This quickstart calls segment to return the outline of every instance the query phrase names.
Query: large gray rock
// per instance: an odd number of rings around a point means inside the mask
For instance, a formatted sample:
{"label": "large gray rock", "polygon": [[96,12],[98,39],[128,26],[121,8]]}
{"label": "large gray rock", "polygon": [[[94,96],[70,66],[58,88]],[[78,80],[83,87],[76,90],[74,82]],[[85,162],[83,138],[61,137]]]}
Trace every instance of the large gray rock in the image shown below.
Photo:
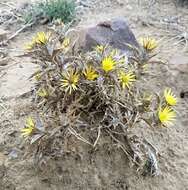
{"label": "large gray rock", "polygon": [[80,40],[82,40],[82,48],[85,50],[91,50],[97,45],[104,45],[108,44],[115,48],[119,49],[123,51],[130,51],[131,49],[129,45],[137,47],[139,47],[139,45],[133,33],[124,19],[114,19],[114,20],[102,22],[93,27],[90,27],[81,32],[82,33],[80,38],[84,38]]}

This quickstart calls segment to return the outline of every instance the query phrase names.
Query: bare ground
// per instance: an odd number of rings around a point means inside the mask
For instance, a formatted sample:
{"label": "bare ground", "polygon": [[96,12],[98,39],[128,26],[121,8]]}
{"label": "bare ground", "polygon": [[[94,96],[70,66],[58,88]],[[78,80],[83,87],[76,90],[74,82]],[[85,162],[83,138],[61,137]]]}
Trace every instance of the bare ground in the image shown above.
{"label": "bare ground", "polygon": [[[23,51],[23,46],[32,36],[37,30],[46,30],[45,25],[38,28],[36,27],[21,33],[2,51],[7,53],[6,57],[7,59],[6,64],[0,65],[0,154],[0,189],[5,190],[10,190],[14,189],[19,190],[64,190],[69,189],[103,190],[107,189],[120,190],[138,190],[142,189],[149,190],[188,190],[188,184],[188,101],[186,98],[179,101],[178,111],[179,115],[176,123],[173,127],[165,129],[135,128],[134,132],[140,136],[148,139],[151,143],[155,145],[160,154],[159,162],[160,172],[159,176],[155,177],[143,177],[137,174],[134,168],[131,168],[125,155],[105,142],[101,142],[99,148],[93,152],[85,145],[81,143],[79,147],[74,147],[78,153],[77,155],[69,155],[58,160],[51,162],[41,170],[37,169],[33,162],[32,158],[24,158],[23,155],[24,146],[19,131],[23,126],[26,116],[33,113],[30,96],[20,96],[29,91],[33,85],[32,81],[28,79],[32,73],[36,70],[36,65],[32,64],[30,58],[22,57]],[[188,33],[188,8],[176,7],[172,1],[168,0],[163,1],[158,0],[151,6],[147,3],[153,1],[117,0],[108,0],[102,1],[96,0],[92,8],[86,11],[81,20],[79,26],[86,26],[91,25],[103,20],[116,17],[126,17],[129,24],[137,37],[146,34],[154,36],[158,39],[161,39],[160,56],[157,58],[165,61],[166,65],[154,65],[152,72],[157,75],[146,84],[159,91],[168,86],[172,87],[176,92],[178,96],[183,89],[188,90],[188,45],[185,43],[178,44],[182,36]],[[8,27],[10,33],[15,32],[17,26]],[[0,9],[9,9],[6,5],[0,4]],[[12,0],[3,2],[17,2],[21,3],[25,1]]]}

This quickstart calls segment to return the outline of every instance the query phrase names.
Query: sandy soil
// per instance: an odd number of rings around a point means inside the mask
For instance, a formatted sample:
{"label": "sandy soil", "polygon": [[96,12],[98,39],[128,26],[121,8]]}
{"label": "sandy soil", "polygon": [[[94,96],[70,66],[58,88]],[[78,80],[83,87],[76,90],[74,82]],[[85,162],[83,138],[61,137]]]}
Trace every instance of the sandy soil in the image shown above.
{"label": "sandy soil", "polygon": [[[178,113],[178,118],[176,123],[173,127],[165,129],[150,129],[145,127],[134,129],[136,133],[147,138],[159,150],[160,154],[159,162],[160,172],[159,176],[153,178],[149,177],[144,178],[136,173],[134,168],[130,167],[126,158],[121,151],[109,151],[110,147],[105,148],[105,143],[100,143],[102,148],[94,153],[85,145],[81,144],[77,156],[70,155],[59,160],[52,162],[41,170],[37,169],[33,162],[33,158],[23,158],[23,152],[24,148],[23,141],[20,137],[20,130],[23,126],[25,118],[28,114],[33,113],[31,101],[31,97],[24,94],[30,91],[33,85],[33,81],[29,79],[32,73],[36,70],[36,66],[30,58],[21,56],[23,53],[23,44],[27,43],[34,33],[39,30],[46,30],[45,25],[38,28],[35,27],[20,34],[4,49],[0,49],[0,51],[7,52],[6,58],[7,58],[6,64],[0,65],[0,172],[0,189],[5,190],[65,190],[82,190],[138,190],[142,189],[149,190],[188,190],[188,99],[183,99],[179,100]],[[178,96],[183,89],[188,90],[188,45],[182,44],[178,44],[180,37],[188,31],[188,8],[176,7],[171,0],[159,1],[149,7],[148,3],[153,1],[117,0],[105,0],[103,1],[95,0],[91,9],[87,10],[82,16],[79,26],[81,27],[95,24],[100,21],[116,17],[126,17],[127,21],[137,37],[147,34],[152,35],[161,40],[160,55],[158,58],[163,60],[167,63],[165,66],[157,65],[153,65],[153,74],[158,74],[146,84],[159,90],[168,86],[172,87],[176,92]],[[17,0],[5,1],[0,2],[13,2],[16,6],[28,0]],[[15,32],[17,26],[8,27],[8,32],[12,33]],[[5,5],[0,4],[0,10],[6,10],[10,8]]]}

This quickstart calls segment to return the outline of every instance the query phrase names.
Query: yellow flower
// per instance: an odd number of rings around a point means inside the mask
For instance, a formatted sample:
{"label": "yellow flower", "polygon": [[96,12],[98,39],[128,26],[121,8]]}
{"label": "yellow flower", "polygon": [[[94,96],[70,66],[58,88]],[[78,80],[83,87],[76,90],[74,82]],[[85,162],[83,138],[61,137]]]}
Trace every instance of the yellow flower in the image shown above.
{"label": "yellow flower", "polygon": [[143,48],[147,50],[147,51],[151,51],[155,49],[158,45],[156,40],[154,38],[146,37],[141,37],[139,40],[140,45],[144,47]]}
{"label": "yellow flower", "polygon": [[34,36],[31,42],[25,45],[24,49],[28,50],[32,50],[36,44],[42,45],[46,45],[49,40],[49,39],[51,35],[51,33],[47,33],[47,34],[44,32],[39,32],[35,35],[37,36]]}
{"label": "yellow flower", "polygon": [[49,39],[51,35],[51,33],[40,32],[39,31],[33,39],[34,42],[41,45],[46,45],[49,40]]}
{"label": "yellow flower", "polygon": [[64,48],[67,48],[70,44],[70,39],[69,38],[65,38],[62,44],[63,49]]}
{"label": "yellow flower", "polygon": [[42,88],[43,89],[39,89],[37,92],[37,95],[44,98],[44,97],[48,97],[49,94],[48,93],[46,89]]}
{"label": "yellow flower", "polygon": [[171,125],[175,119],[176,115],[175,113],[170,107],[166,106],[166,107],[162,109],[160,108],[159,107],[158,116],[160,121],[163,125],[168,126],[166,125]]}
{"label": "yellow flower", "polygon": [[111,56],[109,56],[105,58],[102,60],[102,69],[106,72],[112,71],[115,67],[116,63]]}
{"label": "yellow flower", "polygon": [[95,49],[98,53],[103,53],[105,48],[105,46],[101,45],[97,45]]}
{"label": "yellow flower", "polygon": [[173,106],[177,104],[177,99],[171,90],[172,89],[166,88],[164,91],[164,95],[165,99],[168,104],[168,105]]}
{"label": "yellow flower", "polygon": [[70,94],[72,93],[72,89],[74,91],[77,89],[77,85],[79,80],[79,75],[77,71],[75,71],[71,70],[67,72],[62,74],[61,85],[61,86],[66,89],[64,90]]}
{"label": "yellow flower", "polygon": [[92,66],[90,66],[85,69],[84,73],[83,73],[87,80],[91,80],[91,81],[95,80],[98,76],[98,75],[94,69],[93,70]]}
{"label": "yellow flower", "polygon": [[24,46],[24,49],[27,50],[32,50],[35,44],[35,42],[33,41],[29,43]]}
{"label": "yellow flower", "polygon": [[40,72],[36,72],[36,74],[34,76],[35,80],[38,81],[41,79],[41,75]]}
{"label": "yellow flower", "polygon": [[35,128],[35,124],[32,118],[33,117],[29,117],[28,119],[27,117],[26,123],[26,127],[22,129],[21,128],[21,132],[22,136],[27,137],[31,135]]}
{"label": "yellow flower", "polygon": [[126,73],[122,71],[119,73],[119,79],[123,89],[127,87],[128,89],[132,83],[133,82],[137,79],[134,78],[136,77],[133,72],[129,71],[130,72]]}
{"label": "yellow flower", "polygon": [[142,68],[144,70],[142,71],[147,71],[148,69],[148,64],[143,64]]}

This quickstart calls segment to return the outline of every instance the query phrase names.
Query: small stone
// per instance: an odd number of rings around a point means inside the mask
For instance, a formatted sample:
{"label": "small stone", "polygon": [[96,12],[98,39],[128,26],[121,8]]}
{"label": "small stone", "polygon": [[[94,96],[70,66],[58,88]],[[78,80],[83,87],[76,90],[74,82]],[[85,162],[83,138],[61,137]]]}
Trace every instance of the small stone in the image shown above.
{"label": "small stone", "polygon": [[49,22],[49,18],[45,17],[39,20],[40,25],[41,24],[44,25],[48,23]]}
{"label": "small stone", "polygon": [[8,156],[9,156],[10,159],[14,159],[18,158],[18,151],[16,149],[12,149]]}
{"label": "small stone", "polygon": [[8,65],[8,64],[11,59],[7,57],[0,60],[0,67]]}
{"label": "small stone", "polygon": [[129,5],[128,6],[127,4],[126,9],[131,11],[132,9],[133,11],[133,7]]}

